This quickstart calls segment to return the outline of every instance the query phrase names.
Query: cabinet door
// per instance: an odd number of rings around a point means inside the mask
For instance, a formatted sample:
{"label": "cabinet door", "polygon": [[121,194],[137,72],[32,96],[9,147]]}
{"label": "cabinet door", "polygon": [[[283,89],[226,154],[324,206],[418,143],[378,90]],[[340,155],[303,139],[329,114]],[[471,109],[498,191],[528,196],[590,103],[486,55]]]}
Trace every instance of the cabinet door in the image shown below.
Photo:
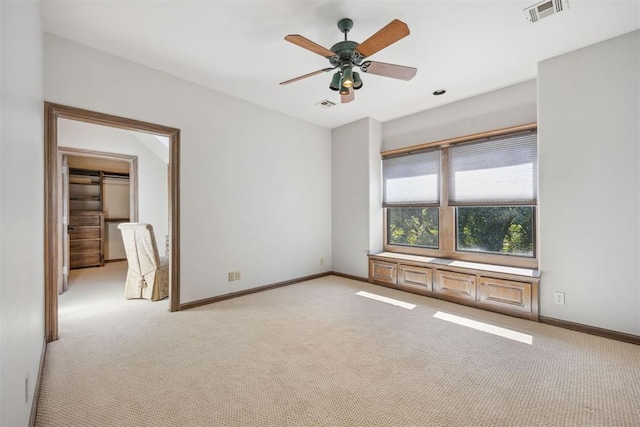
{"label": "cabinet door", "polygon": [[434,284],[435,292],[444,296],[455,297],[453,298],[475,301],[476,297],[476,276],[474,275],[441,270],[436,270],[436,276]]}
{"label": "cabinet door", "polygon": [[529,313],[532,311],[532,288],[531,283],[519,282],[498,279],[485,277],[480,277],[480,286],[479,299],[482,303],[502,308],[508,310],[514,310]]}
{"label": "cabinet door", "polygon": [[433,290],[432,283],[432,268],[413,266],[400,264],[398,272],[398,288],[412,292],[423,293],[430,292]]}
{"label": "cabinet door", "polygon": [[397,264],[393,263],[386,262],[374,259],[370,259],[370,278],[374,281],[394,285],[396,285],[397,281]]}

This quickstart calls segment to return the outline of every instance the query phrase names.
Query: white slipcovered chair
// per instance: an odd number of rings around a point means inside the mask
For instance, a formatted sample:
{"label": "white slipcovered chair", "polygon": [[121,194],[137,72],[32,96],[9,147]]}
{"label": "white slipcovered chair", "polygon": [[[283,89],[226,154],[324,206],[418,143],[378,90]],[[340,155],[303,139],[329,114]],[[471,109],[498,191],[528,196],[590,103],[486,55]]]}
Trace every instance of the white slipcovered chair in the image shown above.
{"label": "white slipcovered chair", "polygon": [[155,301],[168,297],[169,273],[168,259],[159,257],[153,228],[150,224],[138,223],[122,223],[117,226],[121,231],[128,264],[128,269],[125,287],[125,298],[130,299],[143,298]]}

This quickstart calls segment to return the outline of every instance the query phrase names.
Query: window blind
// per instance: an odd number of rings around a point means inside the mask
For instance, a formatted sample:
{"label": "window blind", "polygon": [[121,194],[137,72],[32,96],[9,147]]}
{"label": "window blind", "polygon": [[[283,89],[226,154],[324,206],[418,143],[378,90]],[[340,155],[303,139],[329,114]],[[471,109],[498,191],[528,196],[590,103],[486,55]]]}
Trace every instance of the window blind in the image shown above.
{"label": "window blind", "polygon": [[440,149],[383,159],[383,207],[398,206],[437,206],[439,202]]}
{"label": "window blind", "polygon": [[529,132],[522,134],[512,135],[490,140],[453,146],[449,148],[449,205],[459,205],[489,204],[496,205],[535,205],[537,200],[537,132]]}

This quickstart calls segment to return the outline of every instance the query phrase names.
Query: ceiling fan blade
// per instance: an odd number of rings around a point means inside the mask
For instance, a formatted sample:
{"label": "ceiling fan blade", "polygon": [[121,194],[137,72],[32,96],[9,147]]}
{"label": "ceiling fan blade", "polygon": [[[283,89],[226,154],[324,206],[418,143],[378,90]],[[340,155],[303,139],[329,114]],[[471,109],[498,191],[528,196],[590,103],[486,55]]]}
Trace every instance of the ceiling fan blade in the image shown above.
{"label": "ceiling fan blade", "polygon": [[307,74],[296,77],[292,79],[281,82],[280,85],[286,85],[306,78],[319,74],[333,70],[335,68],[327,68],[319,70]]}
{"label": "ceiling fan blade", "polygon": [[355,91],[351,88],[349,88],[349,94],[347,95],[341,95],[341,102],[344,103],[348,103],[354,100],[355,98]]}
{"label": "ceiling fan blade", "polygon": [[417,74],[417,69],[413,67],[402,66],[398,65],[371,61],[366,61],[361,66],[361,70],[366,73],[399,79],[409,81]]}
{"label": "ceiling fan blade", "polygon": [[285,36],[285,40],[286,40],[294,44],[324,57],[330,57],[335,56],[335,53],[323,47],[304,37],[300,35],[295,34]]}
{"label": "ceiling fan blade", "polygon": [[396,19],[377,32],[362,43],[356,48],[358,52],[365,57],[368,57],[407,36],[410,34],[408,26],[403,22]]}

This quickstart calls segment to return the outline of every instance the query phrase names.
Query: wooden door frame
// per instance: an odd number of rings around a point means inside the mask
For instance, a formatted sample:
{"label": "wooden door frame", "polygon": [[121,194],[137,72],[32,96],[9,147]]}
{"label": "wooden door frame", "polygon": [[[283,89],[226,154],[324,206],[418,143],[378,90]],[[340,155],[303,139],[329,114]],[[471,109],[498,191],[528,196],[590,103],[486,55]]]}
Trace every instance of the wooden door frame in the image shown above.
{"label": "wooden door frame", "polygon": [[58,161],[58,147],[57,120],[61,118],[133,131],[165,136],[169,138],[169,210],[168,214],[170,247],[170,282],[169,295],[171,312],[178,311],[180,307],[180,217],[180,193],[179,169],[180,157],[180,129],[173,128],[53,103],[44,102],[44,116],[45,128],[44,143],[45,171],[44,175],[45,195],[44,212],[45,216],[44,233],[45,250],[44,254],[45,278],[45,337],[47,342],[58,340],[58,295],[57,291],[58,279],[61,273],[60,260],[62,252],[59,225],[61,221],[61,208],[58,177],[60,176],[60,165]]}

